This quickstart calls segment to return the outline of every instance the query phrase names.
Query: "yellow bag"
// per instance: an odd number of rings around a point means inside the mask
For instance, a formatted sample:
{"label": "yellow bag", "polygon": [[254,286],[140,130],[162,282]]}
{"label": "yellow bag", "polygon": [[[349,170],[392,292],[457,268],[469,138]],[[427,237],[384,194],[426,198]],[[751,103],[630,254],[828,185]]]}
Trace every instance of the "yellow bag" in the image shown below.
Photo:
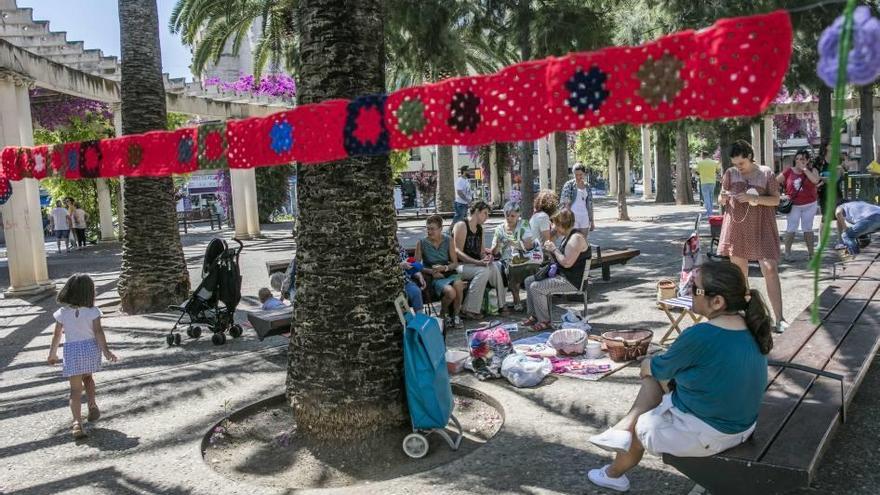
{"label": "yellow bag", "polygon": [[872,174],[875,174],[880,175],[880,163],[877,162],[877,160],[873,160],[867,167],[867,171]]}

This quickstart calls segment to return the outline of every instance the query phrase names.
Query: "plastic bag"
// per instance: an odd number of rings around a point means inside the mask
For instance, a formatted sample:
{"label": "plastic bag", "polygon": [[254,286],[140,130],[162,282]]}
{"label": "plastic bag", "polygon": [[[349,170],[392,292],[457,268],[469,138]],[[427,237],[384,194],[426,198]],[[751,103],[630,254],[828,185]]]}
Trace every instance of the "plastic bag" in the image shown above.
{"label": "plastic bag", "polygon": [[468,345],[472,360],[471,365],[478,379],[482,380],[500,377],[500,369],[503,361],[512,351],[513,347],[508,332],[501,326],[491,328],[471,330],[467,331]]}
{"label": "plastic bag", "polygon": [[580,314],[573,312],[575,311],[568,310],[561,318],[562,323],[560,328],[565,329],[571,328],[584,330],[585,332],[589,333],[592,327]]}
{"label": "plastic bag", "polygon": [[545,358],[531,357],[524,354],[510,354],[503,360],[501,368],[501,373],[510,383],[516,387],[532,387],[538,385],[552,370],[552,365],[549,359]]}

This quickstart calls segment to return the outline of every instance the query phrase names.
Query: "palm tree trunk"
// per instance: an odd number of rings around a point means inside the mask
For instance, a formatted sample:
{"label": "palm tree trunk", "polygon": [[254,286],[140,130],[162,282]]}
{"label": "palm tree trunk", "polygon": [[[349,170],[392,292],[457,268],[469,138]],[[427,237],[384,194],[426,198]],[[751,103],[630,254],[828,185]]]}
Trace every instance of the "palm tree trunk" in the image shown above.
{"label": "palm tree trunk", "polygon": [[722,167],[725,171],[733,165],[730,157],[730,152],[732,145],[731,135],[729,126],[722,121],[717,121],[717,127],[719,142],[720,155]]}
{"label": "palm tree trunk", "polygon": [[556,169],[556,182],[553,187],[557,194],[561,194],[563,186],[569,177],[568,148],[568,138],[566,132],[557,132],[553,134],[556,158],[555,171]]}
{"label": "palm tree trunk", "polygon": [[438,166],[437,186],[438,190],[437,203],[438,211],[445,212],[449,212],[454,210],[454,201],[455,197],[454,184],[458,172],[454,169],[453,146],[438,146],[437,158]]}
{"label": "palm tree trunk", "polygon": [[626,186],[627,178],[625,162],[626,158],[626,130],[625,126],[619,126],[620,129],[615,130],[614,141],[614,147],[615,165],[617,172],[617,195],[618,217],[618,221],[629,221],[626,199],[628,191]]}
{"label": "palm tree trunk", "polygon": [[[300,225],[297,242],[297,287],[293,336],[290,340],[287,391],[299,432],[317,439],[344,441],[360,438],[388,428],[396,428],[408,421],[404,404],[401,329],[392,300],[401,293],[403,281],[397,258],[396,224],[392,196],[391,170],[387,156],[353,158],[300,169],[299,179]],[[299,20],[300,62],[297,103],[308,104],[334,98],[349,98],[364,94],[381,93],[384,89],[384,49],[382,3],[378,0],[316,0],[299,2],[294,16]]]}
{"label": "palm tree trunk", "polygon": [[677,126],[676,133],[677,183],[676,184],[676,204],[683,205],[693,203],[693,195],[691,177],[692,176],[689,164],[688,133],[686,124],[682,122]]}
{"label": "palm tree trunk", "polygon": [[675,201],[673,188],[672,177],[671,153],[667,126],[657,126],[657,142],[655,143],[657,150],[657,172],[655,180],[656,182],[656,203],[671,203]]}
{"label": "palm tree trunk", "polygon": [[[533,158],[534,142],[529,142],[520,143],[520,167],[522,206],[522,214],[524,218],[530,218],[533,212]],[[521,60],[525,61],[530,59],[532,53],[530,24],[531,20],[531,2],[526,0],[520,0],[517,6],[518,10],[516,31],[517,45],[520,52]]]}
{"label": "palm tree trunk", "polygon": [[874,85],[870,84],[859,88],[860,98],[860,133],[861,137],[860,152],[861,157],[859,165],[859,171],[864,172],[869,164],[874,160],[874,128],[875,124],[874,120],[873,93]]}
{"label": "palm tree trunk", "polygon": [[[178,304],[189,295],[190,283],[179,235],[172,178],[129,178],[124,181],[125,211],[121,272],[118,283],[122,312],[133,313],[164,311],[169,304]],[[118,0],[120,25],[121,53],[124,60],[121,76],[121,102],[123,134],[134,134],[166,128],[165,92],[162,78],[157,7],[155,0]]]}

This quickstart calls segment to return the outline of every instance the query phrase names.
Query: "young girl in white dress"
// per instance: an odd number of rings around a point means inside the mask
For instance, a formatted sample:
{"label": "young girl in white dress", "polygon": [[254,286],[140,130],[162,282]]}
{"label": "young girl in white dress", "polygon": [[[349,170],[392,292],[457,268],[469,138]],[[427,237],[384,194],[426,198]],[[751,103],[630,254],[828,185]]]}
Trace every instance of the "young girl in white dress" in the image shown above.
{"label": "young girl in white dress", "polygon": [[82,426],[81,407],[81,395],[85,388],[88,402],[88,422],[96,421],[101,415],[96,402],[95,383],[92,374],[101,369],[101,356],[114,363],[118,358],[109,350],[100,320],[102,313],[94,304],[95,298],[95,286],[93,280],[86,274],[75,274],[66,283],[57,297],[57,302],[64,305],[53,314],[56,322],[48,359],[48,364],[53,365],[59,362],[57,351],[62,335],[64,336],[63,357],[63,376],[69,379],[70,387],[70,409],[73,416],[72,434],[76,440],[85,437],[86,433]]}

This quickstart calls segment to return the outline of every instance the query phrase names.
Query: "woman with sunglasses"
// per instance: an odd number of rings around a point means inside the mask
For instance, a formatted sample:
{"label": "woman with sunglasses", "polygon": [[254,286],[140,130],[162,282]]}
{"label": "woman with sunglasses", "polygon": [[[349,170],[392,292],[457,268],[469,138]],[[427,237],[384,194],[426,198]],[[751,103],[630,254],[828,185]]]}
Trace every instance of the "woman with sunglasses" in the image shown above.
{"label": "woman with sunglasses", "polygon": [[631,410],[612,428],[590,438],[590,442],[603,449],[618,453],[611,464],[589,471],[588,478],[595,485],[622,492],[630,488],[625,473],[637,465],[646,451],[659,456],[665,453],[680,457],[704,457],[713,455],[743,443],[753,432],[767,381],[767,355],[772,348],[772,321],[758,291],[747,289],[744,276],[737,266],[726,262],[708,262],[700,267],[693,286],[693,310],[709,320],[686,329],[665,353],[644,359],[641,365],[641,386]]}
{"label": "woman with sunglasses", "polygon": [[492,244],[492,254],[501,256],[502,272],[506,279],[506,284],[513,296],[513,310],[517,312],[525,312],[525,305],[520,298],[520,288],[525,278],[536,273],[538,265],[530,263],[513,264],[513,258],[516,251],[526,251],[526,246],[531,247],[533,243],[529,226],[527,222],[521,218],[521,209],[519,203],[509,202],[504,205],[505,220],[495,228]]}

